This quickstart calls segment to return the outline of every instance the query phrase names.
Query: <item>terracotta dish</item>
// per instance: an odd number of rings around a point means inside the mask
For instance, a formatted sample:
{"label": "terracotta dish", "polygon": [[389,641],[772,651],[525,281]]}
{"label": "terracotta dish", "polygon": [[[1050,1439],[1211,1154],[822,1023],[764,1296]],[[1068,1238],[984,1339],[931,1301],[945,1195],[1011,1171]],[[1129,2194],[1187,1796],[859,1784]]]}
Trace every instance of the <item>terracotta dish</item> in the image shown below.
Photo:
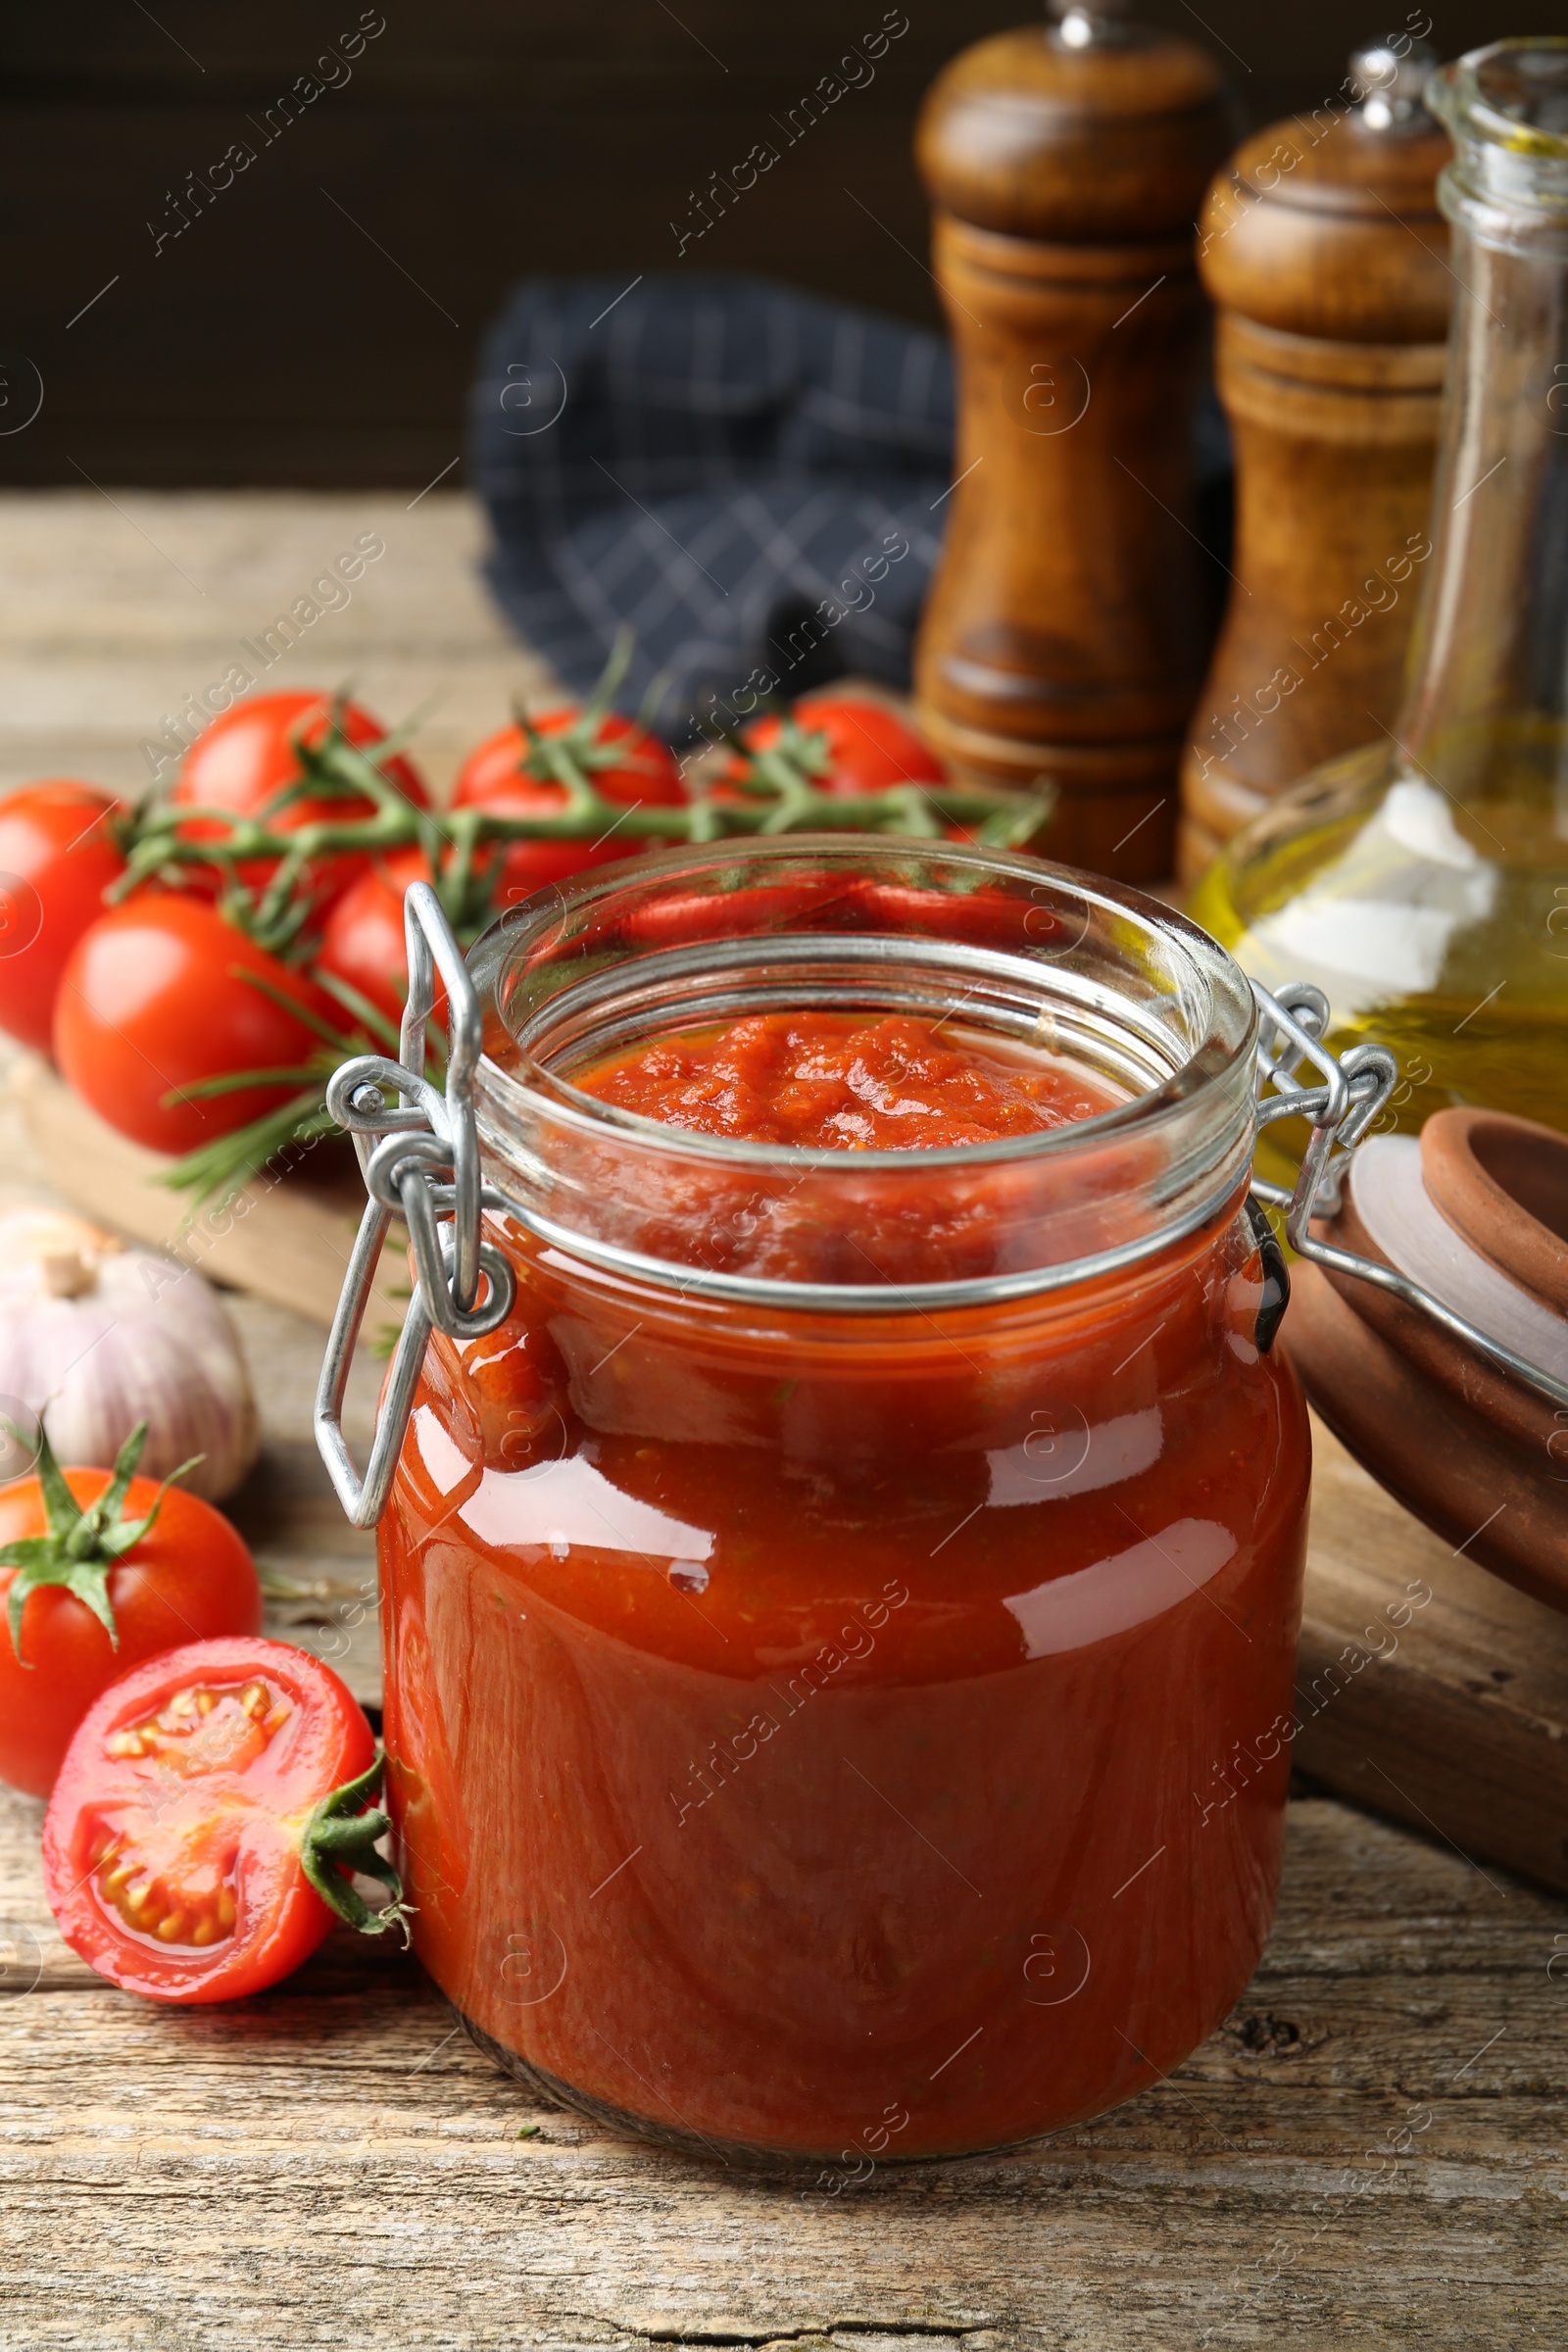
{"label": "terracotta dish", "polygon": [[[1383,1485],[1461,1552],[1538,1597],[1568,1610],[1568,1415],[1490,1363],[1429,1318],[1360,1280],[1298,1264],[1282,1338],[1320,1415]],[[1373,1137],[1352,1155],[1340,1211],[1314,1228],[1323,1238],[1403,1271],[1487,1333],[1560,1378],[1568,1378],[1568,1137],[1529,1121],[1473,1107],[1434,1114],[1419,1138]]]}

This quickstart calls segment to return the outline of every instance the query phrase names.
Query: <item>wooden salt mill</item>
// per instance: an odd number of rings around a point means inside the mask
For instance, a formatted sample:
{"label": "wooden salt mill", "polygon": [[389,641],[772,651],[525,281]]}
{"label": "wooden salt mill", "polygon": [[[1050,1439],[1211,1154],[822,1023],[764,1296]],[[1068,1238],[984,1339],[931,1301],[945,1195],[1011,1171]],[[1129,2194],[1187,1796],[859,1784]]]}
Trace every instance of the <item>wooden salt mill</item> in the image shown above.
{"label": "wooden salt mill", "polygon": [[1052,1],[1056,23],[984,39],[952,62],[926,96],[915,154],[934,206],[933,262],[956,346],[958,382],[957,443],[945,543],[916,642],[915,690],[919,722],[958,775],[1026,786],[1045,773],[1058,786],[1057,813],[1040,846],[1051,858],[1137,880],[1170,872],[1181,741],[1201,674],[1212,602],[1195,527],[1192,421],[1201,364],[1205,317],[1195,269],[1193,222],[1206,184],[1234,133],[1217,65],[1192,43],[1123,22],[1123,0]]}
{"label": "wooden salt mill", "polygon": [[1382,46],[1359,50],[1349,62],[1358,103],[1277,123],[1247,140],[1208,192],[1200,224],[1200,271],[1218,308],[1215,379],[1231,424],[1238,474],[1234,586],[1183,761],[1179,870],[1189,879],[1272,796],[1324,760],[1376,738],[1396,720],[1406,646],[1431,545],[1426,533],[1445,368],[1449,290],[1446,226],[1436,205],[1435,179],[1452,150],[1419,95],[1436,58],[1418,42],[1400,59]]}

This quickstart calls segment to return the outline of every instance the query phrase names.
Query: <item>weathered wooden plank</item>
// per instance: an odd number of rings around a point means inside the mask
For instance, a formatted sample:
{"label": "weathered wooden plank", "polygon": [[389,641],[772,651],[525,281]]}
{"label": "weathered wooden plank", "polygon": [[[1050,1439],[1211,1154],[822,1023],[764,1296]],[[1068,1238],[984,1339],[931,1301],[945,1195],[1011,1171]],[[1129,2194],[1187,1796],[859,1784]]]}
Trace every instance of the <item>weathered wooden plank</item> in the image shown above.
{"label": "weathered wooden plank", "polygon": [[[115,489],[114,502],[81,484],[74,490],[0,493],[0,791],[42,774],[78,774],[134,798],[149,790],[155,762],[139,747],[160,737],[165,722],[243,658],[264,690],[328,688],[350,680],[358,697],[390,725],[423,711],[412,756],[442,791],[467,749],[510,718],[514,697],[561,694],[554,672],[511,637],[478,577],[486,526],[468,497],[441,487],[411,506],[408,492],[329,497],[248,493],[153,497]],[[244,653],[342,552],[368,535],[385,549],[343,592],[350,600],[322,612],[269,668]],[[462,447],[455,424],[442,463]]]}
{"label": "weathered wooden plank", "polygon": [[[290,2267],[308,2232],[311,2276],[345,2279],[358,2328],[409,2346],[798,2340],[813,2331],[848,2345],[909,2333],[1035,2347],[1341,2341],[1508,2347],[1555,2341],[1568,2315],[1562,1984],[1547,1976],[1563,1907],[1322,1799],[1294,1805],[1281,1917],[1264,1967],[1233,2019],[1169,2082],[1110,2117],[1007,2156],[887,2174],[832,2196],[806,2180],[760,2180],[645,2149],[530,2099],[473,2051],[409,1963],[339,1937],[289,1989],[219,2012],[159,2012],[106,1989],[61,1988],[0,2003],[0,2155],[13,2331],[31,2344],[328,2344],[343,2323]],[[27,1807],[0,1808],[0,1901],[37,1913]],[[63,2318],[49,2291],[87,2231],[99,2253]]]}
{"label": "weathered wooden plank", "polygon": [[1342,1794],[1559,1888],[1568,1885],[1568,1616],[1515,1592],[1426,1530],[1369,1477],[1315,1416],[1312,1522],[1298,1689],[1296,1762]]}

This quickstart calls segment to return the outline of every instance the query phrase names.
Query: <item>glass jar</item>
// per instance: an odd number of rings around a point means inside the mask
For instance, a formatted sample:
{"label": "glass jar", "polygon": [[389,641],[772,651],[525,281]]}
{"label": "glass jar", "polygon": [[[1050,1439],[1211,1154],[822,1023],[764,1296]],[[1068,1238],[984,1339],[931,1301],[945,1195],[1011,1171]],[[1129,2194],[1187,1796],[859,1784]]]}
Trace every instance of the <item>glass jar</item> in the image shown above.
{"label": "glass jar", "polygon": [[1236,838],[1199,884],[1191,910],[1267,989],[1289,975],[1316,980],[1335,1005],[1337,1048],[1374,1032],[1398,1054],[1404,1080],[1388,1121],[1414,1132],[1432,1109],[1471,1102],[1568,1127],[1564,1059],[1568,1045],[1568,39],[1501,41],[1440,71],[1426,98],[1455,142],[1438,191],[1452,227],[1453,309],[1443,442],[1434,492],[1429,576],[1414,635],[1406,702],[1394,735],[1318,770]]}
{"label": "glass jar", "polygon": [[[485,1047],[472,1071],[490,1278],[515,1293],[496,1329],[414,1337],[388,1387],[411,1413],[380,1528],[388,1783],[419,1956],[478,2042],[512,2072],[595,2116],[694,2151],[859,2165],[1004,2146],[1098,2113],[1178,2065],[1242,1994],[1268,1932],[1281,1859],[1310,1452],[1299,1389],[1272,1340],[1279,1260],[1249,1207],[1257,1012],[1235,963],[1182,917],[1141,896],[1003,853],[827,837],[664,853],[513,909],[472,952]],[[1061,1057],[1112,1091],[1113,1108],[1044,1134],[926,1152],[807,1150],[696,1134],[612,1107],[571,1081],[610,1052],[776,1007],[922,1014],[954,1040]]]}

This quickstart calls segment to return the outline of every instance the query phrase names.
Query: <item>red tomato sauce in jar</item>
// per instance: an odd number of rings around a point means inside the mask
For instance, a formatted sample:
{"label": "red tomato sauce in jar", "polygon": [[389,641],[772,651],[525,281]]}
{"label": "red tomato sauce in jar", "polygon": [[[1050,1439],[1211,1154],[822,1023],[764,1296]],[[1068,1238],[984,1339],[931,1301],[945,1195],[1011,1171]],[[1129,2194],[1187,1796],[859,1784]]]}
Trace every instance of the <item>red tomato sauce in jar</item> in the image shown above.
{"label": "red tomato sauce in jar", "polygon": [[[483,1340],[431,1342],[382,1538],[389,1776],[421,1958],[487,2048],[515,2070],[595,2112],[690,2147],[863,2165],[1005,2145],[1100,2112],[1177,2065],[1240,1997],[1265,1939],[1280,1865],[1308,1468],[1304,1408],[1288,1365],[1255,1345],[1262,1285],[1255,1242],[1234,1195],[1202,1226],[1121,1270],[988,1304],[853,1315],[711,1299],[581,1262],[502,1217],[488,1223],[518,1273],[513,1315]],[[878,1152],[1034,1136],[1125,1100],[1097,1072],[913,1016],[800,1012],[667,1033],[574,1071],[572,1084],[612,1107],[710,1137]]]}
{"label": "red tomato sauce in jar", "polygon": [[700,1133],[814,1149],[894,1150],[955,1147],[1039,1132],[1111,1107],[1121,1097],[1087,1073],[1039,1055],[1007,1054],[940,1024],[909,1016],[872,1016],[817,1012],[762,1015],[656,1042],[574,1074],[575,1085],[615,1106]]}

